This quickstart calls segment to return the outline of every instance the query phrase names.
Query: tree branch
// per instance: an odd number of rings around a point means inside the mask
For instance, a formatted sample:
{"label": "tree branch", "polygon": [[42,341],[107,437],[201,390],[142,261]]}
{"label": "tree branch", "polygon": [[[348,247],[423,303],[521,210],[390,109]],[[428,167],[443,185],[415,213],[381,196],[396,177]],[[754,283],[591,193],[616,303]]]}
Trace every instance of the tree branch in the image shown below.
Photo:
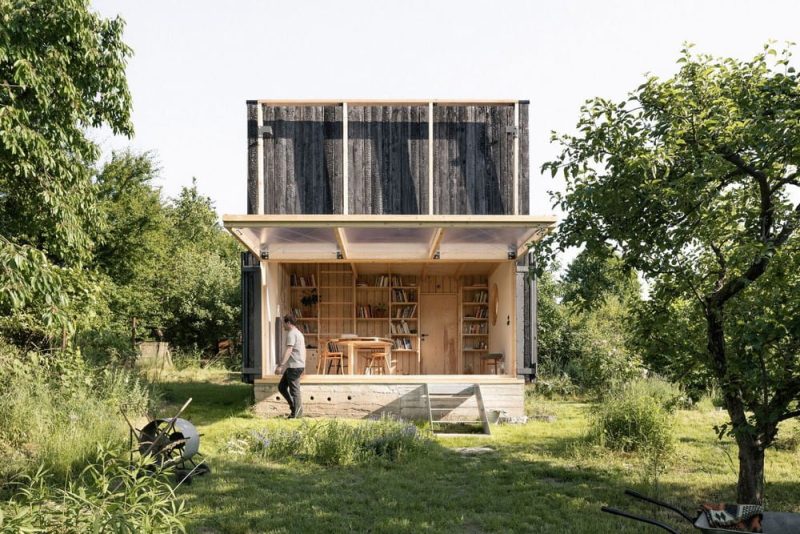
{"label": "tree branch", "polygon": [[738,154],[729,151],[723,153],[723,158],[748,175],[754,178],[759,186],[760,200],[760,211],[759,216],[761,241],[765,243],[770,239],[773,222],[773,204],[771,196],[772,191],[769,184],[768,176],[753,166],[744,161]]}

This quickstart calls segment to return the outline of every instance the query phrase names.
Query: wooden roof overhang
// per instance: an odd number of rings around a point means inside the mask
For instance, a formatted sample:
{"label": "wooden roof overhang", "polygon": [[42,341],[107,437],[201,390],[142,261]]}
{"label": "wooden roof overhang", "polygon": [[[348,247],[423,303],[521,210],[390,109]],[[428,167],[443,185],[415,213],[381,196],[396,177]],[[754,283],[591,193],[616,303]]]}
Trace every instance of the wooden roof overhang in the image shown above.
{"label": "wooden roof overhang", "polygon": [[501,215],[224,215],[223,225],[248,249],[263,260],[273,262],[337,262],[356,263],[385,262],[404,263],[435,262],[495,262],[514,259],[526,252],[530,244],[540,239],[556,225],[555,216]]}

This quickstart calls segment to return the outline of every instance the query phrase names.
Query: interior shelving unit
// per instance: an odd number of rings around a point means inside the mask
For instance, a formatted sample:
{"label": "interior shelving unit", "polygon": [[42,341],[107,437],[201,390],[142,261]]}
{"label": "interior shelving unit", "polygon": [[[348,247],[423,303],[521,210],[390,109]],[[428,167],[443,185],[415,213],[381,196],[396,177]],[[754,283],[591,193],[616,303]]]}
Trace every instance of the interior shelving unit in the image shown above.
{"label": "interior shelving unit", "polygon": [[390,323],[390,334],[393,340],[393,351],[396,357],[398,369],[402,369],[405,374],[419,374],[421,367],[419,337],[419,289],[416,276],[400,275],[395,274],[390,276],[391,284]]}
{"label": "interior shelving unit", "polygon": [[[383,273],[355,273],[348,264],[287,264],[285,273],[291,310],[298,319],[298,325],[305,335],[308,350],[320,348],[328,339],[351,333],[361,336],[391,338],[398,374],[421,374],[421,325],[420,293],[428,282],[413,275],[391,273],[391,266]],[[481,357],[489,353],[489,328],[490,300],[488,279],[485,275],[462,276],[454,283],[453,290],[459,293],[458,373],[478,375],[481,371]]]}
{"label": "interior shelving unit", "polygon": [[488,331],[489,321],[489,297],[488,282],[485,277],[466,277],[462,280],[461,293],[461,324],[462,372],[466,374],[480,373],[482,356],[488,353],[489,335]]}
{"label": "interior shelving unit", "polygon": [[418,374],[421,369],[419,335],[419,292],[417,277],[387,273],[356,276],[347,264],[287,264],[286,273],[289,284],[289,297],[291,310],[298,320],[298,325],[305,335],[307,348],[312,349],[319,347],[329,339],[348,333],[354,333],[359,336],[392,338],[393,342],[393,352],[399,374]]}

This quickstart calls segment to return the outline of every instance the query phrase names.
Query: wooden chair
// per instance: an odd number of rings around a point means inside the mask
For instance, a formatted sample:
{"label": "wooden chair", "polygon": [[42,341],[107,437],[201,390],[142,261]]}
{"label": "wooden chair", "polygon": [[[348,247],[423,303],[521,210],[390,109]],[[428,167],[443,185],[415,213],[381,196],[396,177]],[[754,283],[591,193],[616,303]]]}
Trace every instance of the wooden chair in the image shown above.
{"label": "wooden chair", "polygon": [[331,368],[334,363],[336,364],[336,374],[344,374],[344,368],[346,359],[342,350],[336,344],[331,341],[327,341],[323,346],[323,350],[318,362],[317,371],[318,374],[329,374]]}
{"label": "wooden chair", "polygon": [[391,347],[387,347],[385,350],[378,352],[372,352],[367,359],[365,374],[384,374],[384,370],[388,374],[395,374],[396,368],[396,361],[392,359]]}

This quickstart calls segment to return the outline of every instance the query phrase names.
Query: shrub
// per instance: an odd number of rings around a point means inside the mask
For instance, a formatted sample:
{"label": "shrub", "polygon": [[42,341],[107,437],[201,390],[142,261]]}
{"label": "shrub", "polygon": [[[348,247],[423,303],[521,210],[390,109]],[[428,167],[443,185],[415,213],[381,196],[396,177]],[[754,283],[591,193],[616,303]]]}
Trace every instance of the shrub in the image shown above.
{"label": "shrub", "polygon": [[240,434],[228,441],[227,452],[238,454],[251,453],[269,460],[295,459],[325,465],[346,465],[376,461],[396,462],[423,449],[431,442],[414,424],[382,419],[378,421],[366,421],[353,424],[336,420],[329,420],[313,422],[305,421],[295,428],[269,428],[247,434]]}
{"label": "shrub", "polygon": [[55,486],[46,470],[40,469],[30,476],[20,476],[14,483],[16,490],[14,497],[0,505],[0,532],[121,533],[158,532],[186,532],[181,519],[187,514],[182,500],[177,499],[164,474],[156,474],[144,463],[130,466],[99,448],[92,462],[76,477],[69,476],[63,486]]}
{"label": "shrub", "polygon": [[663,400],[652,396],[647,387],[635,383],[616,390],[601,401],[594,412],[590,434],[592,440],[610,449],[627,452],[641,451],[662,454],[670,451],[673,445],[672,424],[672,417]]}

